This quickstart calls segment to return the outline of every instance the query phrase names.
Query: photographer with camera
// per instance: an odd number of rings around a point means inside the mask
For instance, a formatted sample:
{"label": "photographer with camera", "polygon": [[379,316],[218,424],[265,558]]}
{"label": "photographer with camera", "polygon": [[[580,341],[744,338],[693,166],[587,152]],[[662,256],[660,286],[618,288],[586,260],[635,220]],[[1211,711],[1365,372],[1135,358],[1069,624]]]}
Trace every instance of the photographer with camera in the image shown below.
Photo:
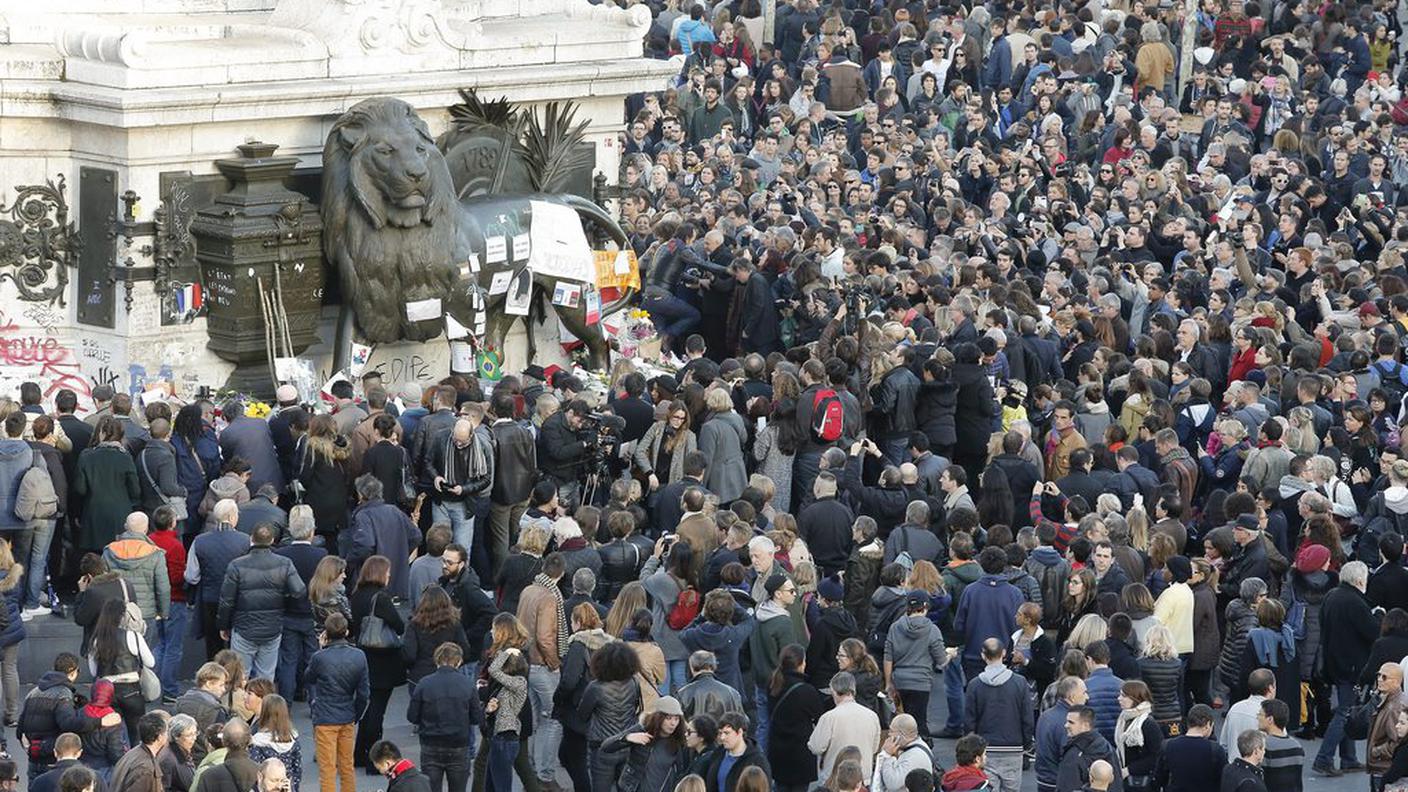
{"label": "photographer with camera", "polygon": [[537,440],[537,456],[541,470],[558,484],[560,500],[569,508],[575,508],[580,494],[579,480],[583,472],[587,456],[589,440],[594,440],[594,430],[588,427],[587,420],[590,410],[583,400],[573,400],[547,419],[540,428]]}

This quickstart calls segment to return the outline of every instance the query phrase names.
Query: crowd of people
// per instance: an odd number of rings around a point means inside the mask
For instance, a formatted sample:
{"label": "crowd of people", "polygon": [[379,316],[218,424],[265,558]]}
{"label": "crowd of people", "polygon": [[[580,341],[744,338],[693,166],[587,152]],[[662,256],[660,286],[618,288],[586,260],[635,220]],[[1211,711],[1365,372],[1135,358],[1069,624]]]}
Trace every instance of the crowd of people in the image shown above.
{"label": "crowd of people", "polygon": [[[34,382],[0,403],[0,706],[33,790],[142,792],[355,791],[357,771],[386,776],[388,791],[530,792],[1017,791],[1032,774],[1039,792],[1300,791],[1306,777],[1366,772],[1371,792],[1408,789],[1408,565],[1408,461],[1402,428],[1408,381],[1408,125],[1396,3],[1214,0],[1187,4],[852,2],[653,2],[647,52],[681,64],[674,85],[629,98],[619,205],[646,282],[640,300],[659,333],[661,368],[618,358],[601,393],[570,372],[535,365],[492,382],[454,374],[430,386],[385,383],[376,372],[332,386],[333,403],[309,408],[285,385],[267,419],[240,402],[145,403],[97,386],[91,411],[68,389],[47,400]],[[27,623],[63,614],[67,600],[83,634],[26,693],[17,670]],[[415,746],[383,739],[394,692],[405,686]],[[0,788],[20,780],[15,761],[0,758]],[[292,713],[306,706],[313,735],[299,735]],[[205,662],[183,657],[192,634]]]}

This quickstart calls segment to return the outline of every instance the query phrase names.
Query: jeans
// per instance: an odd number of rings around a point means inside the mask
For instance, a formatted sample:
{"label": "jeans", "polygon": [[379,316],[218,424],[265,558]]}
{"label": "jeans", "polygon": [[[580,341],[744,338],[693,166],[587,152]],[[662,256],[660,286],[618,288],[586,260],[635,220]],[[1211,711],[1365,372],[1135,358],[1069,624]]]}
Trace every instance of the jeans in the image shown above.
{"label": "jeans", "polygon": [[1023,750],[1019,747],[1009,747],[995,748],[990,746],[987,751],[984,770],[991,782],[991,792],[1021,792],[1023,769]]}
{"label": "jeans", "polygon": [[686,660],[670,660],[666,662],[667,668],[666,678],[661,685],[661,695],[675,695],[685,685],[689,682]]}
{"label": "jeans", "polygon": [[320,647],[311,620],[306,619],[296,626],[285,624],[279,646],[278,664],[275,676],[276,686],[279,693],[287,702],[293,702],[300,687],[299,683],[312,655]]}
{"label": "jeans", "polygon": [[766,755],[769,741],[771,720],[770,713],[770,707],[766,686],[759,686],[754,690],[757,720],[755,736],[759,749]]}
{"label": "jeans", "polygon": [[318,768],[319,788],[320,792],[336,792],[339,780],[342,792],[356,792],[356,783],[353,760],[353,749],[356,724],[314,725],[315,757]]}
{"label": "jeans", "polygon": [[930,741],[930,732],[928,724],[928,707],[930,696],[930,690],[906,690],[900,689],[898,693],[900,698],[900,705],[903,712],[908,714],[915,718],[919,735],[926,743]]}
{"label": "jeans", "polygon": [[48,559],[50,548],[55,531],[56,519],[32,521],[32,539],[27,558],[16,553],[16,559],[25,565],[25,597],[22,603],[22,608],[30,608],[48,604],[43,592],[47,581]]}
{"label": "jeans", "polygon": [[946,731],[963,733],[964,725],[965,690],[966,680],[961,663],[950,661],[945,667],[943,671],[946,698],[949,710],[945,727]]}
{"label": "jeans", "polygon": [[489,546],[493,568],[498,570],[509,555],[509,549],[517,540],[519,521],[527,507],[527,501],[504,505],[493,503],[490,508],[489,527]]}
{"label": "jeans", "polygon": [[898,466],[910,461],[908,457],[908,450],[910,439],[908,435],[900,436],[881,440],[879,444],[883,455],[892,464]]}
{"label": "jeans", "polygon": [[516,733],[509,732],[495,735],[490,743],[486,787],[486,792],[512,792],[513,783],[513,768],[520,749],[520,742]]}
{"label": "jeans", "polygon": [[156,671],[161,682],[163,696],[176,697],[181,693],[179,685],[183,655],[184,640],[186,636],[189,612],[187,604],[183,602],[172,602],[166,619],[158,622],[158,642],[155,646]]}
{"label": "jeans", "polygon": [[642,306],[648,313],[658,332],[672,340],[682,338],[695,329],[701,321],[701,313],[698,308],[686,301],[673,295],[651,295],[642,300]]}
{"label": "jeans", "polygon": [[[522,787],[522,792],[541,792],[541,786],[532,766],[526,738],[520,738],[518,751],[513,762],[513,771],[517,776]],[[478,752],[473,761],[471,786],[472,792],[485,792],[487,785],[487,772],[490,756],[489,743],[493,741],[486,736],[484,749]]]}
{"label": "jeans", "polygon": [[469,550],[473,546],[474,530],[474,511],[466,506],[473,506],[463,501],[432,502],[431,513],[433,523],[447,523],[451,528],[454,542]]}
{"label": "jeans", "polygon": [[442,781],[448,784],[448,792],[466,792],[470,775],[470,766],[468,754],[468,746],[445,746],[421,745],[420,768],[427,775],[431,792],[440,792],[444,788]]}
{"label": "jeans", "polygon": [[273,681],[278,662],[282,635],[277,636],[263,643],[258,643],[245,639],[239,632],[231,630],[230,648],[238,655],[248,671],[248,679],[261,678]]}
{"label": "jeans", "polygon": [[534,718],[534,732],[531,742],[532,759],[538,778],[546,782],[556,778],[558,763],[557,755],[562,737],[562,725],[553,717],[554,697],[560,681],[560,672],[540,665],[531,665],[529,671],[529,696]]}
{"label": "jeans", "polygon": [[1318,753],[1314,761],[1315,766],[1333,766],[1336,751],[1338,747],[1341,763],[1356,762],[1356,743],[1347,736],[1345,729],[1345,722],[1350,710],[1356,703],[1355,685],[1352,681],[1334,682],[1335,698],[1335,710]]}

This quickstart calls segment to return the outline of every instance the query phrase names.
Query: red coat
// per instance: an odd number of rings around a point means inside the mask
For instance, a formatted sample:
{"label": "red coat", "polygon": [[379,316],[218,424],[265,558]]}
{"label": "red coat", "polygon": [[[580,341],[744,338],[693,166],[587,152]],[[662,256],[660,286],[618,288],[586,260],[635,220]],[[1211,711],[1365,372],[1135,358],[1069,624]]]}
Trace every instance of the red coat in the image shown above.
{"label": "red coat", "polygon": [[1245,380],[1250,372],[1256,369],[1255,358],[1257,351],[1256,347],[1250,347],[1244,352],[1235,354],[1231,362],[1227,382],[1233,382]]}

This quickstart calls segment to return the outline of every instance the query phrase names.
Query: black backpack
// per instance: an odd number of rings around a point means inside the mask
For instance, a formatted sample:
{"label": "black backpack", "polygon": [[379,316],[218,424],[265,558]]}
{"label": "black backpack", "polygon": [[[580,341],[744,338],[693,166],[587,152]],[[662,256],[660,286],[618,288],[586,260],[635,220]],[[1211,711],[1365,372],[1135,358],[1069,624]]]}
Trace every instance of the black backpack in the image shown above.
{"label": "black backpack", "polygon": [[900,597],[889,604],[880,612],[874,628],[868,636],[866,644],[869,653],[878,658],[883,658],[889,629],[901,616],[905,614],[907,601],[905,597]]}

